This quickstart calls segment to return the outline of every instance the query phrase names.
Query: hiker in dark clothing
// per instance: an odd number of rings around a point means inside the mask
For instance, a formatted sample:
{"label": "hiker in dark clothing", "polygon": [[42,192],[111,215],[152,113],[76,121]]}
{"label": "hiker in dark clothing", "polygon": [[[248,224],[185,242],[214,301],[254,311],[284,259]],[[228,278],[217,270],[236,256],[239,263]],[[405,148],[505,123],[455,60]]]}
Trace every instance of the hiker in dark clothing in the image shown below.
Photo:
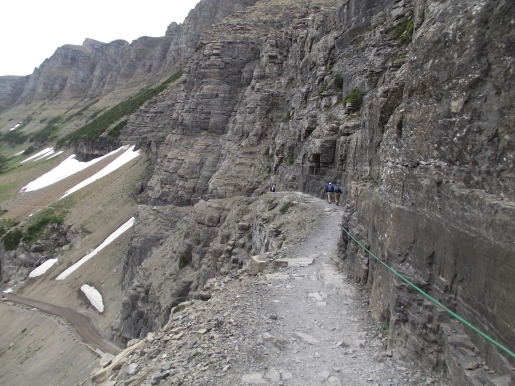
{"label": "hiker in dark clothing", "polygon": [[342,193],[341,189],[337,183],[334,188],[335,198],[335,202],[337,206],[339,205],[340,197],[341,193]]}
{"label": "hiker in dark clothing", "polygon": [[270,187],[270,192],[275,192],[276,190],[275,184],[272,184]]}
{"label": "hiker in dark clothing", "polygon": [[331,204],[333,194],[334,190],[334,188],[331,182],[329,182],[326,188],[327,198],[329,204]]}

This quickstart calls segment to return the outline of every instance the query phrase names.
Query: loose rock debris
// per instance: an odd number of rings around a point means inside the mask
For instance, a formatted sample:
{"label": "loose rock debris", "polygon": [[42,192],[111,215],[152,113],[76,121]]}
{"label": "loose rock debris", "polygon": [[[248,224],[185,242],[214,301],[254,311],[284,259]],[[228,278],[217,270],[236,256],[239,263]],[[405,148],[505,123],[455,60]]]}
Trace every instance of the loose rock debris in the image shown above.
{"label": "loose rock debris", "polygon": [[[209,280],[204,289],[204,301],[198,300],[184,302],[172,309],[169,322],[163,329],[147,336],[145,340],[129,342],[129,347],[93,376],[93,381],[100,384],[107,381],[122,385],[378,385],[446,385],[446,380],[410,364],[392,359],[392,352],[386,351],[387,335],[373,321],[369,315],[367,294],[360,292],[329,264],[329,258],[336,250],[338,236],[338,216],[328,216],[314,234],[302,243],[285,251],[287,264],[270,265],[256,275],[251,275],[252,270],[239,270],[235,273]],[[321,201],[316,205],[329,206]]]}

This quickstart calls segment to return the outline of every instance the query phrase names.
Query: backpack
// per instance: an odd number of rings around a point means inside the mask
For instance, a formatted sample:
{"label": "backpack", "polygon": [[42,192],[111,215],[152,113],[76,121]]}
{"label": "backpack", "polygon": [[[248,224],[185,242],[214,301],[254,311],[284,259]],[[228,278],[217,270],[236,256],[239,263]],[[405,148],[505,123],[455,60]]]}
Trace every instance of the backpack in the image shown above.
{"label": "backpack", "polygon": [[341,193],[342,192],[339,186],[336,186],[334,191],[336,192],[334,193]]}
{"label": "backpack", "polygon": [[332,185],[328,185],[326,189],[328,193],[329,192],[333,192],[334,190],[334,189]]}

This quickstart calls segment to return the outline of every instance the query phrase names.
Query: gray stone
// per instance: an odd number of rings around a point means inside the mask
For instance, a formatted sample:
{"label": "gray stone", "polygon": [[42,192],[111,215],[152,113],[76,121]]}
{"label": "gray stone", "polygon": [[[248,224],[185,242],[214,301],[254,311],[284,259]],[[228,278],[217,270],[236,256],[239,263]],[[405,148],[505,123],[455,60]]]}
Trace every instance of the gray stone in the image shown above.
{"label": "gray stone", "polygon": [[114,360],[114,355],[107,353],[105,353],[100,359],[100,365],[101,367],[105,367],[112,363],[113,358]]}
{"label": "gray stone", "polygon": [[251,384],[265,384],[267,383],[263,378],[262,374],[258,373],[252,373],[250,374],[246,374],[242,376],[242,382],[245,382]]}
{"label": "gray stone", "polygon": [[294,334],[305,342],[311,344],[318,344],[319,342],[319,340],[310,335],[300,332],[296,331],[298,332],[294,332]]}

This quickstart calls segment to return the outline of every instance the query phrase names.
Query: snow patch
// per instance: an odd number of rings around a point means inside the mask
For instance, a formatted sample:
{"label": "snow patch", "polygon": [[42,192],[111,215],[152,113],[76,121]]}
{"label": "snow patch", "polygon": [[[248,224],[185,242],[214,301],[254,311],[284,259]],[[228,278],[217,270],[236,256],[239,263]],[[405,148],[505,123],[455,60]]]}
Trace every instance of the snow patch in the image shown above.
{"label": "snow patch", "polygon": [[56,153],[47,158],[48,159],[54,158],[55,157],[63,153],[65,151],[60,151]]}
{"label": "snow patch", "polygon": [[77,185],[66,192],[60,199],[61,199],[77,191],[99,179],[111,173],[130,161],[135,158],[139,156],[140,150],[134,152],[134,144],[126,151],[116,159],[104,168],[98,172],[94,175],[83,181]]}
{"label": "snow patch", "polygon": [[81,259],[76,263],[64,271],[58,276],[57,276],[56,280],[63,280],[85,263],[93,257],[100,251],[107,246],[127,230],[133,226],[134,222],[134,217],[133,217],[120,227],[107,238],[105,239],[103,243],[99,245],[96,249]]}
{"label": "snow patch", "polygon": [[14,155],[15,156],[21,155],[25,150],[23,150],[19,152]]}
{"label": "snow patch", "polygon": [[59,259],[49,259],[32,271],[30,272],[29,276],[30,278],[34,278],[42,275],[48,271],[58,260]]}
{"label": "snow patch", "polygon": [[[87,162],[80,162],[74,158],[77,157],[73,154],[56,167],[50,171],[44,174],[21,189],[20,192],[26,192],[38,190],[58,182],[76,173],[85,169],[122,149],[126,148],[128,147],[123,147],[105,155]],[[53,154],[51,158],[63,152]]]}
{"label": "snow patch", "polygon": [[30,160],[41,157],[41,156],[50,152],[53,151],[53,147],[49,147],[51,148],[47,148],[28,158],[20,162],[20,163],[24,163]]}
{"label": "snow patch", "polygon": [[34,162],[47,157],[48,156],[52,155],[56,152],[52,149],[51,151],[45,154],[40,157],[33,160],[33,162]]}
{"label": "snow patch", "polygon": [[12,131],[19,127],[20,126],[21,122],[17,124],[13,127],[9,129],[11,130],[9,131]]}
{"label": "snow patch", "polygon": [[81,291],[84,293],[91,303],[100,313],[104,311],[104,307],[102,295],[93,287],[86,284],[81,287]]}
{"label": "snow patch", "polygon": [[13,292],[13,288],[11,288],[13,287],[9,288],[3,291],[3,293],[12,293]]}

